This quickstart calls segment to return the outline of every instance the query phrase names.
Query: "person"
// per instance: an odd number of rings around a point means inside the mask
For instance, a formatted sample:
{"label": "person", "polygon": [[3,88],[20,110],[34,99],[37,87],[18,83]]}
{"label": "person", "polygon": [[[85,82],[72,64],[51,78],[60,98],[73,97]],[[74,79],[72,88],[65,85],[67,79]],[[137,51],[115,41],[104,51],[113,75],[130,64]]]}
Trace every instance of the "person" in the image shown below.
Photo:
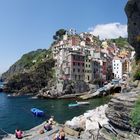
{"label": "person", "polygon": [[48,131],[52,130],[54,124],[55,124],[54,120],[54,116],[51,116],[49,120],[45,121],[48,123],[45,125],[44,124],[44,128],[47,132]]}
{"label": "person", "polygon": [[45,126],[44,124],[44,128],[47,132],[48,131],[52,130],[52,125],[48,122]]}
{"label": "person", "polygon": [[22,139],[23,137],[23,132],[21,130],[17,129],[15,131],[15,135],[17,139]]}
{"label": "person", "polygon": [[53,140],[65,140],[65,133],[63,128],[62,128],[58,131],[60,132],[56,134],[53,138]]}
{"label": "person", "polygon": [[52,115],[48,121],[49,124],[52,125],[54,124],[54,116],[53,117]]}

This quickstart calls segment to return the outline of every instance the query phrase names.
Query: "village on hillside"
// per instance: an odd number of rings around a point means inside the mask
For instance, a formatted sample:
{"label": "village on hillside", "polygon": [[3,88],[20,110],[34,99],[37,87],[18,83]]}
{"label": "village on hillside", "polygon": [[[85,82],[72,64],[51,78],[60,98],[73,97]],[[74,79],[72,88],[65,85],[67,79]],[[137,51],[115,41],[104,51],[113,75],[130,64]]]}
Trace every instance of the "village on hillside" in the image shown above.
{"label": "village on hillside", "polygon": [[53,56],[53,57],[56,61],[56,74],[57,80],[59,83],[64,80],[80,81],[91,82],[101,84],[107,83],[113,79],[119,79],[117,80],[125,79],[130,75],[132,58],[133,58],[135,53],[130,45],[127,46],[127,49],[118,47],[115,43],[111,41],[106,39],[101,41],[99,38],[88,32],[77,34],[75,30],[71,29],[65,33],[62,37],[62,38],[54,42],[52,46],[51,45]]}

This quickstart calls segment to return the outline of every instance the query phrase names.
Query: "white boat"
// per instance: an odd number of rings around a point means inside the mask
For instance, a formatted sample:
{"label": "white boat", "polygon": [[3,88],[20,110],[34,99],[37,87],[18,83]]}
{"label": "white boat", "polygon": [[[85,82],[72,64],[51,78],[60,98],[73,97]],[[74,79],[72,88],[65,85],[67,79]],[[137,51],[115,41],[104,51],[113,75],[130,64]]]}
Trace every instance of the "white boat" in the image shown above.
{"label": "white boat", "polygon": [[91,103],[87,102],[80,102],[76,101],[78,105],[89,105]]}
{"label": "white boat", "polygon": [[76,103],[72,103],[67,105],[69,106],[67,107],[76,107],[80,105]]}
{"label": "white boat", "polygon": [[8,93],[7,97],[11,97],[13,95],[9,94]]}
{"label": "white boat", "polygon": [[33,96],[33,97],[30,98],[32,99],[38,99],[38,97],[37,96]]}

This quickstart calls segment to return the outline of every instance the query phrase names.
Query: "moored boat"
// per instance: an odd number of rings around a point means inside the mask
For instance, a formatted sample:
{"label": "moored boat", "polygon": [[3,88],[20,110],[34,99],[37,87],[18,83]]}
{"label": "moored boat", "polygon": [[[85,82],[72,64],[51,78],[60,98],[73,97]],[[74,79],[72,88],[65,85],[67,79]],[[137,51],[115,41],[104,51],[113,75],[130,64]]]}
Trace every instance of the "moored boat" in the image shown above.
{"label": "moored boat", "polygon": [[45,115],[44,111],[41,110],[36,108],[31,108],[31,112],[36,116],[37,116],[41,117]]}
{"label": "moored boat", "polygon": [[76,103],[72,103],[67,105],[69,106],[67,107],[76,107],[80,105]]}
{"label": "moored boat", "polygon": [[91,103],[87,102],[80,102],[76,101],[78,105],[89,105]]}

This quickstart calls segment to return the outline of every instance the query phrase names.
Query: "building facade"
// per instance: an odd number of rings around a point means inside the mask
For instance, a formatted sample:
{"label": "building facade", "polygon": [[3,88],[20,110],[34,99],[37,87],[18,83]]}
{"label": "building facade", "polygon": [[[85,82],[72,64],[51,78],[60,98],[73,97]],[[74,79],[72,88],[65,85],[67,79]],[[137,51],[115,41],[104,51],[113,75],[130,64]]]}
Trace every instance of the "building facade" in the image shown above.
{"label": "building facade", "polygon": [[118,79],[122,79],[122,73],[123,75],[122,71],[123,69],[121,68],[123,68],[121,59],[116,57],[115,57],[112,62],[113,71],[114,77],[114,78]]}

